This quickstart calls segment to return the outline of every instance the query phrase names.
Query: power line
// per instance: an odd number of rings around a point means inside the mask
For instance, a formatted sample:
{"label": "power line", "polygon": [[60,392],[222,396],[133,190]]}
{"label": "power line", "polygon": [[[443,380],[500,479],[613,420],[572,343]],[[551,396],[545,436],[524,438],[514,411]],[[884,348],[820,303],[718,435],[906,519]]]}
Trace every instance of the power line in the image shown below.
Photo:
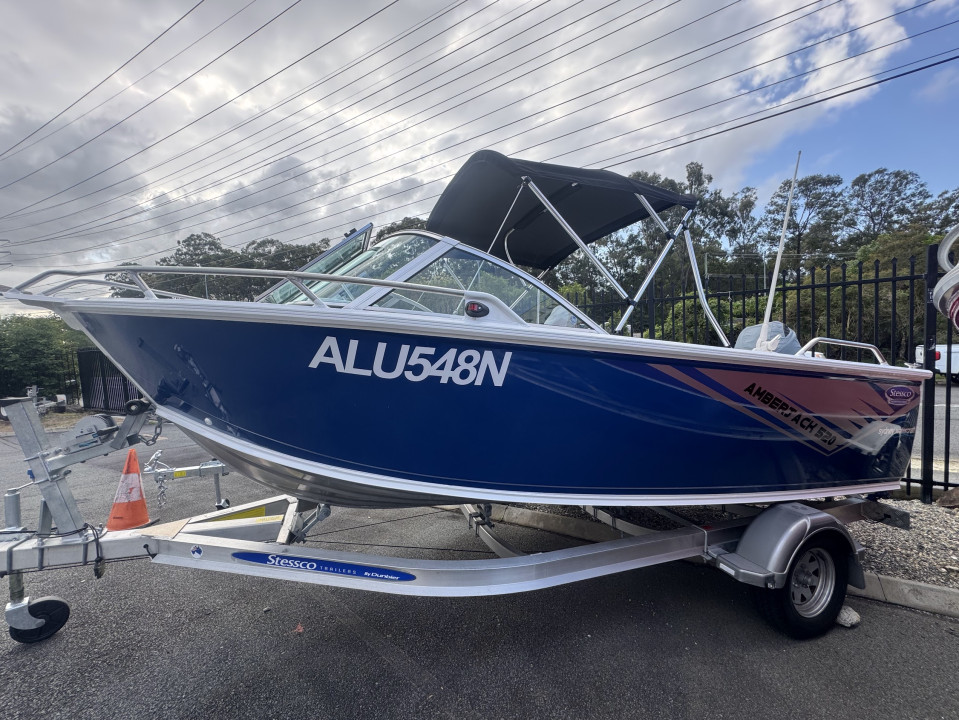
{"label": "power line", "polygon": [[[607,31],[604,37],[597,38],[589,43],[584,44],[579,47],[569,51],[569,54],[576,52],[588,46],[602,41],[606,39],[615,32],[619,32],[626,29],[628,27],[649,17],[651,15],[646,15],[641,18],[632,22],[625,26],[619,28],[613,31]],[[453,108],[462,106],[474,101],[480,97],[484,95],[488,94],[494,90],[505,86],[512,82],[511,80],[507,80],[502,82],[498,85],[492,88],[475,95],[452,108],[448,108],[443,112],[446,112]],[[568,75],[563,79],[549,86],[545,90],[540,90],[533,94],[534,95],[540,94],[546,90],[553,88],[558,85],[569,81],[586,73],[589,70],[576,73],[572,75]],[[393,111],[399,107],[423,96],[421,95],[406,101],[402,103],[394,106],[373,117],[374,118],[368,118],[367,121],[374,120],[388,113]],[[254,165],[259,164],[261,167],[267,164],[276,160],[282,156],[282,153],[279,153],[263,161],[258,161]],[[321,142],[325,142],[336,135],[332,136],[327,136],[313,142],[309,145],[304,146],[299,148],[301,150],[305,149],[308,147],[319,144]],[[419,121],[412,126],[407,125],[407,128],[422,124],[442,114],[443,113],[437,113],[437,114]],[[637,50],[644,46],[649,44],[657,39],[660,39],[666,35],[661,35],[651,41],[644,43],[641,45],[633,48],[629,52]],[[409,118],[402,120],[398,120],[391,125],[384,129],[380,130],[376,132],[381,132],[384,130],[397,125],[405,123]],[[198,192],[209,188],[228,180],[224,180],[217,183],[215,183],[204,186],[193,192]],[[515,104],[515,102],[499,108],[497,110],[491,111],[480,117],[484,117],[493,114],[498,111],[510,106],[510,105]],[[555,61],[555,60],[545,63],[539,66],[528,72],[534,72],[539,69],[543,68]],[[534,60],[538,57],[542,57],[542,56],[550,53],[550,50],[547,50],[541,53],[530,60],[525,62],[530,62]],[[675,4],[681,0],[674,0],[670,4],[654,12],[658,12]],[[212,171],[206,175],[196,179],[191,182],[195,182],[203,178],[214,174],[219,171]],[[438,107],[439,104],[440,106],[443,102],[447,102],[450,98],[446,98],[445,100],[430,107],[433,108]],[[341,155],[336,159],[341,159],[348,156],[350,154],[357,151],[357,149],[346,155]],[[706,15],[699,18],[700,20],[710,15],[715,14],[716,11],[712,11]],[[516,37],[525,33],[528,31],[523,30],[512,37]],[[455,79],[461,79],[465,77],[471,73],[466,73],[462,75]],[[559,29],[563,29],[571,26],[576,23],[570,23]],[[330,128],[324,132],[328,132],[336,128],[342,126],[342,122],[340,126],[334,126],[334,128]],[[459,95],[462,95],[469,91],[465,91],[451,97],[455,98]],[[237,172],[249,172],[252,168],[252,166],[242,171]],[[264,178],[256,182],[261,182],[274,176],[269,176],[266,178]],[[280,173],[275,174],[277,175],[282,174],[288,172],[289,169],[286,169]],[[642,7],[649,4],[653,0],[648,0],[648,2],[644,3]],[[731,5],[741,1],[742,0],[734,0],[734,2],[729,4]],[[599,65],[605,64],[611,60],[607,60]],[[629,13],[624,13],[618,17],[622,17]],[[611,3],[604,7],[608,7],[615,3]],[[682,28],[678,28],[669,32],[673,32]],[[594,69],[599,66],[594,66],[589,69]],[[588,13],[587,17],[591,15],[595,13]],[[621,56],[626,53],[621,53],[617,58]],[[421,83],[417,87],[421,86],[425,83]],[[223,196],[230,194],[231,193],[225,193]],[[691,23],[687,23],[684,27],[689,25]],[[307,163],[301,163],[298,165],[303,165]],[[544,37],[549,34],[551,33],[546,33]],[[501,59],[506,56],[501,56],[500,60]],[[235,174],[234,177],[238,176],[238,174]],[[435,79],[435,77],[430,79],[430,80]],[[636,9],[629,11],[632,12]],[[474,73],[475,71],[469,71]],[[428,111],[431,108],[427,108]],[[336,133],[341,135],[342,133]],[[64,230],[59,232],[65,232]],[[728,7],[728,5],[723,7]],[[423,110],[419,112],[424,112]],[[366,164],[371,164],[370,162]],[[235,192],[234,190],[230,192]],[[177,210],[173,212],[178,212]],[[221,168],[220,170],[225,169]],[[666,33],[667,35],[670,33]],[[352,119],[355,120],[355,118]]]}
{"label": "power line", "polygon": [[[279,75],[317,52],[387,9],[400,0],[393,0],[385,6],[328,41],[315,48],[305,55],[210,111],[129,156],[98,172],[72,185],[44,198],[5,215],[0,217],[1,220],[17,215],[23,211],[60,195],[76,187],[97,177],[169,139],[202,120]],[[205,66],[192,73],[190,77],[194,76],[221,57],[234,48],[230,48]],[[303,0],[297,0],[280,14],[281,15]],[[278,15],[253,33],[248,38],[280,16]],[[5,186],[0,186],[0,190],[28,177],[29,175]],[[31,175],[44,169],[40,168],[32,172]],[[247,38],[243,38],[238,45],[244,42]],[[156,101],[159,97],[151,101],[151,103]],[[188,77],[178,85],[190,78]],[[577,4],[583,0],[577,0]],[[106,132],[113,128],[109,128]]]}
{"label": "power line", "polygon": [[5,160],[8,153],[59,118],[95,91],[154,44],[182,21],[206,1],[200,0],[196,4],[145,46],[102,80],[63,110],[4,151],[0,153],[0,161]]}
{"label": "power line", "polygon": [[[293,3],[235,44],[170,88],[149,101],[138,109],[91,138],[27,174],[0,187],[0,191],[10,187],[38,173],[69,156],[75,152],[101,137],[136,115],[191,79],[218,60],[248,40],[296,6],[304,0],[295,0]],[[97,176],[117,165],[114,165],[91,177]],[[77,185],[74,185],[59,192],[64,192]],[[44,201],[39,201],[31,205],[26,206],[27,208]],[[399,0],[393,0],[391,5]],[[55,197],[58,193],[50,197]]]}
{"label": "power line", "polygon": [[[639,159],[647,157],[707,139],[768,120],[793,112],[817,105],[847,95],[882,84],[886,82],[908,76],[952,61],[959,60],[959,54],[949,58],[885,78],[823,98],[792,108],[781,111],[712,133],[693,138],[689,140],[656,150],[629,158],[616,163],[607,164],[604,168],[609,168]],[[326,232],[337,227],[343,227],[342,224],[319,230],[304,236],[299,236],[290,240],[293,242],[318,233]],[[437,198],[438,194],[427,198],[420,198],[400,207],[404,207]],[[438,181],[434,180],[417,187],[397,192],[392,195],[402,194]],[[310,221],[293,227],[282,230],[284,232],[311,224],[317,221]],[[686,137],[703,131],[699,130],[692,133],[688,133],[678,137]],[[386,198],[379,198],[363,205],[379,202]],[[609,159],[590,163],[587,165],[596,165]],[[345,223],[346,225],[354,224],[356,220]],[[346,210],[333,215],[341,214],[350,211]],[[351,207],[351,210],[364,205]],[[255,242],[255,240],[247,242]],[[156,253],[148,253],[151,255]]]}
{"label": "power line", "polygon": [[[932,63],[886,78],[882,79],[795,107],[780,111],[773,114],[678,143],[665,148],[627,158],[614,163],[608,162],[629,153],[623,153],[590,164],[609,163],[603,167],[606,169],[664,152],[717,136],[810,107],[879,85],[957,60],[959,60],[959,54],[954,56]],[[679,137],[686,137],[692,133],[688,133]]]}
{"label": "power line", "polygon": [[[26,206],[12,213],[9,213],[1,218],[0,219],[7,218],[8,218],[19,215],[22,211],[30,207],[32,207],[42,202],[44,202],[71,189],[98,176],[98,175],[102,174],[113,167],[115,167],[123,162],[125,162],[129,160],[154,146],[178,133],[187,127],[188,127],[202,118],[198,118],[198,119],[189,124],[188,125],[181,128],[175,132],[168,135],[166,137],[162,138],[146,148],[143,149],[134,154],[129,156],[123,160],[106,169],[86,178],[86,179],[74,184],[70,187],[60,191],[61,192],[55,193],[55,194],[36,202],[31,205]],[[88,193],[88,195],[94,194],[95,192],[97,192],[101,191],[107,188],[100,188],[100,190],[96,191],[93,193]],[[576,4],[578,4],[582,2],[584,2],[584,0],[577,0]],[[116,183],[112,185],[106,187],[111,187],[114,185],[118,184],[124,181],[120,181]],[[129,178],[127,178],[124,180],[132,179],[132,177],[136,177],[138,175],[134,175]],[[513,22],[519,18],[514,18],[508,22]],[[525,13],[522,14],[525,15],[533,11],[528,11]],[[677,2],[680,0],[673,0]],[[517,35],[518,35],[523,33],[517,33]],[[396,1],[398,0],[394,0],[394,4]],[[420,68],[421,71],[424,68]],[[415,71],[419,73],[419,70]],[[192,149],[190,150],[194,149],[196,148],[190,148]],[[186,153],[180,153],[182,154],[180,155],[184,154]],[[73,200],[69,201],[67,202],[73,202],[71,201]],[[539,7],[541,6],[537,6],[537,8]],[[163,164],[165,163],[161,163],[161,165]],[[209,115],[210,113],[206,114]],[[461,49],[463,48],[458,48]],[[234,100],[236,99],[235,97]],[[65,204],[67,203],[62,203]]]}
{"label": "power line", "polygon": [[[222,232],[220,232],[220,237],[228,237],[229,235],[224,236]],[[249,222],[249,221],[246,223],[241,223],[240,227],[241,226],[244,224],[248,224]],[[344,199],[342,198],[338,201],[343,201]],[[237,227],[239,226],[235,226],[233,227]],[[113,243],[116,244],[116,242]],[[341,187],[340,189],[342,189]],[[140,234],[142,234],[141,232]]]}
{"label": "power line", "polygon": [[[320,84],[341,74],[363,60],[368,58],[380,51],[389,47],[413,32],[426,26],[443,15],[468,1],[469,0],[459,0],[442,11],[434,14],[432,18],[418,24],[396,36],[390,41],[381,46],[378,51],[372,51],[349,63],[337,71],[329,74],[324,78],[303,88],[280,102],[223,132],[217,134],[181,152],[170,158],[137,173],[87,193],[39,210],[11,213],[8,217],[12,216],[23,217],[47,211],[51,209],[73,203],[91,196],[108,189],[124,183],[192,152],[261,117],[292,100]],[[125,191],[123,193],[89,207],[53,218],[17,228],[12,228],[8,231],[27,229],[59,220],[108,204],[130,194]],[[184,169],[182,168],[174,172],[145,184],[135,190],[139,191],[173,177],[178,173],[182,173]],[[493,1],[461,21],[456,22],[453,27],[471,18],[499,2],[499,0],[491,0]],[[188,167],[211,158],[221,150],[205,157]],[[389,61],[368,72],[373,73],[389,64]],[[124,209],[105,216],[101,220],[128,210]],[[156,198],[138,203],[134,207],[140,206],[152,201]],[[291,115],[277,122],[281,122],[302,111],[302,108]],[[164,201],[163,205],[176,201],[174,200]],[[432,39],[443,33],[441,32],[428,39]],[[128,160],[135,156],[131,156],[123,161]],[[328,93],[323,99],[333,93]],[[90,222],[81,224],[86,226]],[[343,88],[338,88],[335,92]],[[263,131],[261,130],[253,135]]]}
{"label": "power line", "polygon": [[0,158],[0,160],[11,158],[45,140],[54,136],[99,109],[165,66],[198,44],[238,15],[254,4],[258,0],[251,0],[208,31],[163,62],[90,109],[49,133],[11,153],[5,158]]}
{"label": "power line", "polygon": [[[658,103],[675,97],[679,95],[683,94],[692,90],[704,87],[709,84],[721,81],[730,77],[736,74],[742,73],[768,63],[774,62],[787,56],[798,52],[802,52],[811,48],[815,46],[831,39],[833,39],[847,33],[842,33],[842,34],[834,36],[823,41],[818,41],[816,42],[785,54],[771,59],[744,69],[721,77],[713,80],[708,83],[704,83],[683,91],[675,94],[643,105],[620,114],[621,115],[636,112],[639,110],[646,109]],[[706,45],[693,51],[688,52],[657,64],[637,73],[634,73],[632,76],[638,75],[653,69],[660,66],[667,64],[677,59],[706,48],[717,43],[731,38],[755,28],[779,18],[783,16],[778,16],[762,23],[755,25],[745,30],[734,33],[718,41],[713,42]],[[239,212],[247,212],[254,207],[265,204],[275,202],[279,199],[304,190],[310,188],[300,188],[284,195],[277,197],[273,197],[268,200],[258,204],[251,207],[246,207],[241,210],[228,213],[221,215],[218,219],[222,219],[231,215],[237,214]],[[822,66],[806,73],[801,73],[785,80],[774,83],[751,90],[746,93],[742,93],[725,99],[712,104],[713,105],[717,104],[741,97],[746,94],[750,92],[755,92],[761,89],[793,79],[802,75],[810,73],[836,63],[831,63],[825,66]],[[562,105],[585,96],[594,93],[599,89],[597,89],[577,96],[553,105],[549,107],[538,110],[537,113],[544,112],[558,107]],[[161,226],[158,228],[151,228],[150,230],[141,232],[131,236],[127,236],[126,238],[122,238],[118,240],[114,240],[109,243],[103,243],[106,244],[118,244],[126,241],[136,237],[142,235],[149,233],[154,233],[159,230],[166,226]],[[293,207],[304,204],[308,202],[314,202],[318,199],[317,195],[306,200],[276,211],[261,216],[257,219],[262,219],[269,216],[271,214],[275,214],[278,212],[284,212],[288,210]],[[701,62],[714,56],[719,53],[714,53],[698,60],[681,67],[674,70],[659,76],[657,78],[653,78],[653,80],[659,79],[678,70],[687,68],[692,65],[696,63]],[[762,35],[775,30],[780,29],[786,25],[804,17],[808,17],[806,16],[801,16],[800,18],[796,18],[757,35],[748,39],[751,40]],[[224,236],[224,230],[227,231],[256,221],[256,219],[248,221],[247,221],[238,225],[231,226],[220,231],[219,232],[220,237],[229,237],[230,233],[227,232]],[[586,106],[566,115],[548,121],[543,124],[549,124],[549,123],[558,121],[569,117],[576,112],[578,112],[591,107],[596,103]],[[614,116],[601,122],[592,124],[565,134],[569,135],[587,128],[602,124],[616,118],[618,116]],[[376,158],[378,159],[366,165],[373,164],[378,162],[387,157],[401,153],[410,148],[402,148],[388,155]],[[190,219],[190,217],[197,217],[205,213],[204,212],[200,212],[186,218],[180,218],[179,220],[166,224],[169,225],[175,225],[180,223],[184,220]],[[475,135],[474,138],[469,138],[453,145],[445,147],[443,151],[447,150],[458,145],[460,145],[475,139]],[[502,142],[519,136],[525,133],[521,130],[520,132],[502,139],[498,142]],[[462,125],[449,129],[439,134],[434,136],[434,138],[443,135],[441,134],[452,132],[464,126]],[[618,84],[620,82],[626,78],[621,78],[601,87],[600,89]],[[494,129],[487,132],[494,132],[515,123],[519,121],[511,121],[511,122]],[[381,172],[363,179],[364,180],[368,180],[379,175],[381,175],[391,171],[392,169],[385,170]],[[346,187],[357,184],[362,181],[356,181],[345,186],[341,186],[335,189],[338,191],[342,191]],[[421,160],[431,156],[437,154],[442,151],[434,151],[436,152],[425,155],[419,157],[418,159]],[[725,48],[718,52],[724,52],[741,44],[747,40]],[[538,146],[546,143],[539,143],[527,147],[520,151],[519,152],[525,151]],[[545,92],[551,89],[562,82],[566,81],[560,81],[560,83],[557,83],[552,86],[545,88],[538,92]],[[328,178],[323,181],[314,184],[313,186],[321,184],[325,182],[329,182],[337,178]],[[345,198],[338,198],[336,202],[343,202],[351,197],[347,197]],[[175,210],[168,213],[164,213],[167,215],[174,214],[181,211]],[[321,206],[318,208],[312,208],[307,212],[315,210],[320,209],[326,206]],[[644,84],[647,82],[653,82],[650,80],[633,87],[632,89]],[[502,107],[487,114],[493,114],[499,110],[503,109]],[[866,52],[872,52],[881,48],[875,48]],[[847,58],[838,62],[844,62],[853,58]],[[343,157],[346,157],[346,155],[333,159],[334,161]],[[378,189],[384,186],[379,186],[372,189],[374,190]],[[148,237],[157,237],[159,235],[155,234]],[[666,121],[661,121],[653,124],[660,124]],[[413,176],[406,176],[405,178],[401,178],[400,180],[408,178]],[[248,199],[249,195],[243,198],[244,199]],[[261,191],[255,191],[252,195]],[[431,167],[437,167],[440,165],[435,165]],[[353,168],[354,171],[359,168]],[[356,151],[352,151],[349,155]],[[164,233],[159,233],[160,236]],[[80,238],[84,235],[79,235]],[[708,105],[703,107],[710,107]],[[361,164],[360,168],[364,166]],[[502,106],[507,108],[508,106]],[[428,170],[433,168],[427,168]],[[369,190],[365,191],[369,193]],[[137,222],[132,224],[138,224]],[[79,237],[75,235],[74,237]],[[540,125],[541,128],[543,125]],[[828,5],[825,7],[829,7]],[[658,36],[661,38],[662,36]],[[196,225],[192,226],[195,227]],[[148,239],[150,238],[143,238]]]}
{"label": "power line", "polygon": [[[811,105],[817,104],[819,102],[823,102],[827,100],[833,98],[825,98],[820,100],[809,104],[802,107],[807,107]],[[910,72],[916,72],[920,70],[935,66],[937,64],[942,64],[940,63],[936,63],[923,68],[919,68]],[[903,73],[903,74],[890,78],[881,81],[879,82],[884,82],[890,79],[896,79],[896,77],[902,77],[902,76],[911,73]],[[777,113],[776,115],[772,115],[767,118],[763,118],[752,122],[758,122],[763,119],[770,119],[780,114],[785,114],[783,113]],[[847,93],[841,93],[837,95],[831,97],[838,97],[845,94],[848,94],[848,92],[854,92],[856,89],[848,91]],[[673,148],[663,148],[661,149],[654,152],[663,152]],[[745,123],[742,125],[736,127],[745,127],[745,126],[754,123]],[[409,204],[413,204],[425,201],[421,199]],[[616,165],[623,164],[624,162],[628,162],[631,160],[625,160],[619,163],[616,163]],[[646,155],[636,156],[639,157],[645,157],[654,153],[647,153]],[[681,143],[673,147],[678,147],[681,145],[689,144],[687,143]],[[378,198],[377,200],[371,202],[377,202],[382,201],[383,198]],[[689,142],[694,142],[700,139],[705,139],[703,138],[697,138]],[[794,108],[788,111],[791,112],[797,109],[803,109],[801,108]],[[713,135],[703,136],[706,137],[711,137],[716,134],[721,134],[719,133],[714,133]],[[721,132],[726,132],[735,128],[730,128]],[[872,85],[868,85],[858,89],[864,89],[865,87],[869,87]],[[947,60],[941,62],[949,62]],[[679,137],[687,137],[685,135]],[[701,130],[696,132],[703,132]],[[301,225],[296,227],[303,227]],[[951,60],[956,58],[950,58]],[[874,85],[879,83],[873,83]],[[304,223],[305,225],[310,223]],[[617,155],[613,158],[618,157]],[[668,142],[667,140],[663,142]],[[603,160],[599,162],[604,162]],[[311,222],[316,222],[315,220]],[[289,230],[284,230],[285,232]],[[636,158],[631,158],[634,159]],[[399,206],[402,207],[404,206]]]}

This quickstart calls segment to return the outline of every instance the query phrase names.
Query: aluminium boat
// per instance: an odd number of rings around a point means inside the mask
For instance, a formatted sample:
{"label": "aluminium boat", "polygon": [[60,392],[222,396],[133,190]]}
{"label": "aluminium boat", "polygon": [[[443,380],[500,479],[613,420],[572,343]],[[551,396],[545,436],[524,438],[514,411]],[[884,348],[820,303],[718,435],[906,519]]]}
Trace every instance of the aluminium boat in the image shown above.
{"label": "aluminium boat", "polygon": [[[765,502],[885,491],[897,488],[910,460],[924,370],[889,366],[871,346],[878,362],[839,361],[814,356],[819,337],[792,353],[732,347],[703,301],[723,348],[611,334],[537,277],[576,251],[583,252],[624,299],[623,325],[674,241],[682,237],[692,255],[688,224],[697,199],[608,172],[524,161],[485,150],[472,156],[454,177],[432,211],[425,230],[405,230],[373,243],[371,224],[359,229],[300,271],[123,266],[99,272],[123,273],[127,280],[97,279],[82,271],[48,271],[6,293],[7,297],[52,310],[89,337],[135,383],[163,417],[240,473],[301,499],[334,505],[392,507],[468,501],[619,506]],[[648,217],[667,231],[669,240],[637,293],[631,298],[590,250],[590,243]],[[159,273],[275,277],[277,284],[252,303],[190,297],[160,290]],[[683,218],[671,233],[660,216],[674,207]],[[139,297],[101,297],[104,286],[136,291]],[[86,296],[74,297],[82,284],[92,288]],[[49,287],[49,278],[59,274],[68,278]]]}

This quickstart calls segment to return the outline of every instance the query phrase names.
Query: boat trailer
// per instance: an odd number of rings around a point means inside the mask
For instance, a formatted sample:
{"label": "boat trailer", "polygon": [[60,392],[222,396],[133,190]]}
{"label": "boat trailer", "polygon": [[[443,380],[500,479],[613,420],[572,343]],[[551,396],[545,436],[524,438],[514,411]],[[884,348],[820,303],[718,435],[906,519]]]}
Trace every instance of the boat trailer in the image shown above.
{"label": "boat trailer", "polygon": [[[4,495],[4,528],[0,533],[0,577],[9,577],[10,599],[4,612],[12,639],[22,643],[40,642],[56,633],[69,619],[69,605],[57,596],[32,599],[25,594],[24,573],[43,570],[92,565],[95,576],[101,578],[108,562],[140,558],[170,565],[398,594],[448,597],[494,595],[536,590],[676,560],[700,560],[755,588],[759,609],[778,629],[796,638],[816,637],[832,627],[844,601],[847,584],[865,587],[860,561],[864,549],[851,537],[845,525],[862,519],[908,527],[908,514],[870,500],[850,498],[825,502],[788,502],[767,507],[725,506],[727,518],[706,524],[692,523],[662,508],[656,511],[680,522],[680,528],[657,532],[624,520],[617,508],[583,508],[622,534],[621,538],[534,554],[525,554],[494,535],[490,505],[462,504],[470,527],[499,557],[481,560],[427,560],[318,549],[301,545],[310,529],[330,514],[330,507],[284,495],[137,530],[111,531],[85,523],[66,479],[70,465],[130,447],[144,439],[138,434],[148,416],[146,403],[133,404],[121,425],[79,422],[73,440],[65,433],[55,442],[45,431],[31,402],[20,402],[6,408],[28,464],[31,482]],[[35,531],[22,526],[19,491],[32,485],[41,493],[40,517]],[[194,477],[212,474],[195,468]],[[180,478],[172,467],[163,470]],[[221,501],[217,475],[217,501]]]}

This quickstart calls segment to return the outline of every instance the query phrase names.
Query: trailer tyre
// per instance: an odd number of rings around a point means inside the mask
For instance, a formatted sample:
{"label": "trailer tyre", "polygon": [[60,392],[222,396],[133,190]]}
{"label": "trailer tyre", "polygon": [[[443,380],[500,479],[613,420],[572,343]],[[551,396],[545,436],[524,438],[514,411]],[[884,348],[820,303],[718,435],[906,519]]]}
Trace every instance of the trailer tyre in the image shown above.
{"label": "trailer tyre", "polygon": [[28,608],[30,615],[37,619],[46,621],[40,627],[33,629],[20,629],[10,626],[9,633],[12,639],[20,643],[27,644],[40,642],[52,636],[64,626],[69,618],[70,612],[69,605],[59,597],[47,596],[30,601]]}
{"label": "trailer tyre", "polygon": [[779,630],[796,639],[810,639],[824,634],[834,625],[845,599],[848,582],[848,545],[840,539],[827,535],[812,537],[804,543],[796,554],[789,569],[785,587],[778,589],[756,589],[757,604],[762,615]]}

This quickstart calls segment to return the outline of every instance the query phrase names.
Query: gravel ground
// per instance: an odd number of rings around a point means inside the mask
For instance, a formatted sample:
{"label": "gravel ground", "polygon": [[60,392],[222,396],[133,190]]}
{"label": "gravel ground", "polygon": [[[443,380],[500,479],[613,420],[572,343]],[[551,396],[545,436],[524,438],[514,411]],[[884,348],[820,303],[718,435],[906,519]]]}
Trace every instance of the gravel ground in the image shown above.
{"label": "gravel ground", "polygon": [[904,579],[959,589],[959,510],[946,508],[935,504],[927,505],[915,500],[887,500],[881,502],[911,513],[911,529],[906,531],[877,523],[860,522],[850,525],[850,532],[867,550],[864,562],[865,570]]}

